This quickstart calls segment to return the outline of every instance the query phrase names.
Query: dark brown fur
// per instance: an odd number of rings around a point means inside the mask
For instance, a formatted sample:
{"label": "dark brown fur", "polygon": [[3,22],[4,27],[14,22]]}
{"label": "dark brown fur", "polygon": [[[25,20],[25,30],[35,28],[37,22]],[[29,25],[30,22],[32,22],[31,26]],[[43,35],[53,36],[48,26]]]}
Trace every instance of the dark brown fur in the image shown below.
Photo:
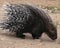
{"label": "dark brown fur", "polygon": [[41,17],[39,18],[43,21],[44,25],[44,29],[45,28],[42,32],[44,32],[53,40],[55,40],[57,37],[57,27],[54,25],[52,20],[48,14],[43,11],[43,10],[36,7],[37,6],[25,5],[27,7],[32,11],[34,12],[37,17]]}

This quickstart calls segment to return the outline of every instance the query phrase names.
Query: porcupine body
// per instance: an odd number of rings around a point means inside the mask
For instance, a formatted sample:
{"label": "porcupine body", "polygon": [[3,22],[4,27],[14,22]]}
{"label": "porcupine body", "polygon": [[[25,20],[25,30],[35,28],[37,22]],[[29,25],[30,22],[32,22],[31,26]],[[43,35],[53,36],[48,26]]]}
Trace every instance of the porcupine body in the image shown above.
{"label": "porcupine body", "polygon": [[[25,38],[25,34],[24,36],[23,33],[27,33],[27,32],[31,34],[33,35],[31,36],[35,39],[38,39],[42,34],[44,31],[52,40],[53,38],[53,40],[57,38],[57,33],[56,28],[52,22],[51,18],[48,18],[48,17],[45,12],[41,9],[39,9],[36,7],[34,7],[30,5],[26,5],[20,4],[21,5],[13,4],[9,4],[11,5],[6,5],[6,9],[5,9],[7,12],[8,19],[3,23],[3,27],[1,28],[8,29],[10,30],[8,31],[16,32],[16,36],[18,37]],[[49,29],[49,27],[50,27],[50,28]],[[52,29],[53,29],[53,30],[52,31]]]}

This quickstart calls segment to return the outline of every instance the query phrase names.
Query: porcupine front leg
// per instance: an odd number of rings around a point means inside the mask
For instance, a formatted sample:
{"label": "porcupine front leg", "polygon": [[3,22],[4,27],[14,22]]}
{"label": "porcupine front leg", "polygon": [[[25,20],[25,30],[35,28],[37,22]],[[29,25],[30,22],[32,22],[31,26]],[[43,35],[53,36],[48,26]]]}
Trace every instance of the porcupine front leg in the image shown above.
{"label": "porcupine front leg", "polygon": [[34,32],[36,33],[32,33],[33,40],[34,39],[39,39],[39,36],[40,38],[43,32],[40,32],[39,34],[39,30],[35,30]]}
{"label": "porcupine front leg", "polygon": [[32,33],[31,32],[33,39],[39,39],[39,36],[40,38],[43,32],[40,28],[42,28],[38,25],[37,27],[33,28]]}

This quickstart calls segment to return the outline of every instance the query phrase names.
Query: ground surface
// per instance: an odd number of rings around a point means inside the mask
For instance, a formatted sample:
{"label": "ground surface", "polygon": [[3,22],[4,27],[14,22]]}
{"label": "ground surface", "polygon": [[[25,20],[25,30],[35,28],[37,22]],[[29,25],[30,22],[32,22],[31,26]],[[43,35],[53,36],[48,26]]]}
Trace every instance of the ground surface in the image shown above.
{"label": "ground surface", "polygon": [[[16,38],[13,32],[12,34],[5,30],[1,30],[0,28],[0,48],[60,48],[60,14],[56,13],[58,14],[49,13],[49,14],[53,20],[56,24],[57,26],[57,31],[58,29],[57,33],[58,31],[58,37],[56,41],[52,41],[50,38],[49,40],[49,37],[45,34],[44,33],[40,39],[33,40],[30,34],[26,34],[26,39]],[[37,5],[52,6],[50,5],[55,6],[59,7],[60,3],[59,1],[60,1],[60,0],[44,0],[45,1],[39,0],[29,0],[31,1],[27,0],[15,0],[17,1],[13,0],[0,0],[0,6],[3,6],[1,5],[5,3],[3,2],[9,1],[7,2],[20,3],[29,3]],[[4,11],[0,11],[0,20],[3,18],[1,13]]]}

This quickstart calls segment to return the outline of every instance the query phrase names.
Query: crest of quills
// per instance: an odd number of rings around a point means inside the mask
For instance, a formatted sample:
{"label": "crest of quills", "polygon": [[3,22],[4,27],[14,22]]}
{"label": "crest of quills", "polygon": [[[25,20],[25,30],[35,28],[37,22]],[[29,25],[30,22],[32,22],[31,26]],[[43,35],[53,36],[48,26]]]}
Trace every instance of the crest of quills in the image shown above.
{"label": "crest of quills", "polygon": [[30,33],[32,35],[33,39],[40,39],[38,38],[42,35],[43,31],[45,33],[53,40],[57,39],[57,30],[51,19],[48,14],[43,11],[43,10],[38,8],[34,6],[21,4],[17,5],[19,4],[8,4],[10,5],[6,5],[5,10],[7,12],[6,16],[8,17],[7,21],[6,19],[5,22],[1,23],[2,24],[1,28],[8,29],[10,30],[8,31],[15,32],[16,32],[16,36],[21,38],[25,38],[25,34],[24,36],[23,33]]}
{"label": "crest of quills", "polygon": [[24,25],[28,24],[26,23],[29,17],[32,16],[32,15],[29,9],[22,5],[12,4],[9,5],[6,5],[6,9],[5,10],[7,11],[7,15],[8,19],[4,24],[5,24],[4,28],[8,29],[13,32],[14,32],[19,29],[24,29]]}

